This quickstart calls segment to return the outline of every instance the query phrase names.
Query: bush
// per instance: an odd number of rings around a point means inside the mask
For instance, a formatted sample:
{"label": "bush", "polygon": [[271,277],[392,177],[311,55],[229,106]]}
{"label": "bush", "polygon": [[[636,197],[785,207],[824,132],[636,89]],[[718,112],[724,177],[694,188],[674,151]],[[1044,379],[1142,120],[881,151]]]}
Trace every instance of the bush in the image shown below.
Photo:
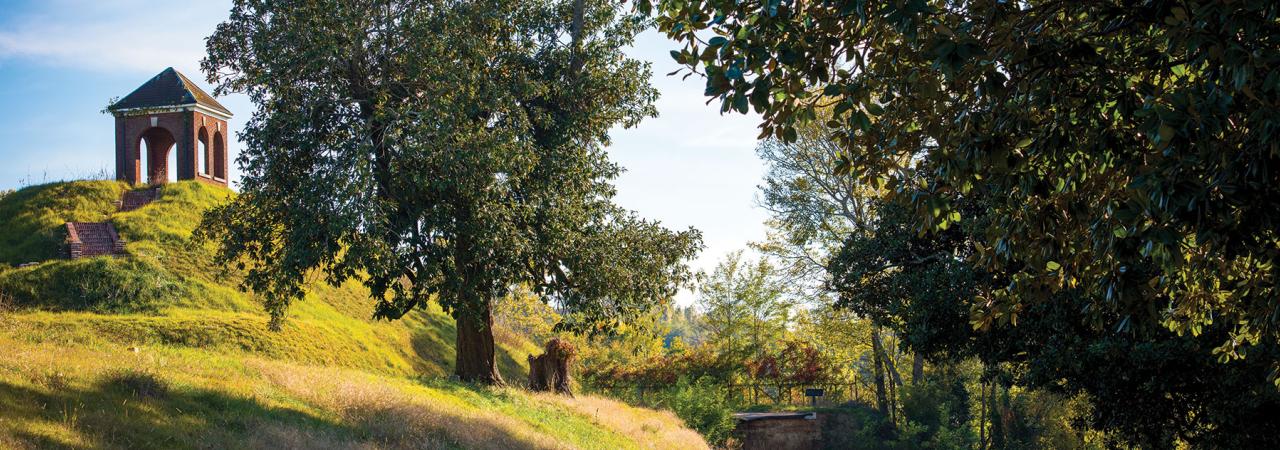
{"label": "bush", "polygon": [[747,372],[754,378],[758,380],[765,380],[777,383],[806,384],[812,384],[830,381],[835,377],[837,363],[825,357],[810,343],[788,340],[783,347],[776,352],[766,352],[753,360],[746,363]]}
{"label": "bush", "polygon": [[630,384],[637,384],[645,386],[662,386],[673,385],[681,378],[701,379],[707,378],[722,382],[729,381],[733,374],[741,371],[743,365],[722,356],[708,346],[699,346],[686,349],[682,351],[654,357],[642,362],[626,364],[615,362],[607,362],[587,367],[582,374],[583,380],[595,385]]}
{"label": "bush", "polygon": [[929,446],[933,448],[968,448],[974,439],[970,437],[966,440],[965,432],[969,430],[970,397],[966,388],[964,378],[950,374],[944,373],[937,377],[929,377],[917,384],[904,386],[901,395],[903,416],[909,423],[919,425],[922,429],[918,441],[922,443],[935,441],[939,437],[938,446]]}
{"label": "bush", "polygon": [[720,446],[726,443],[735,427],[733,416],[734,408],[727,400],[728,396],[726,388],[713,378],[704,376],[691,383],[688,378],[681,377],[673,387],[658,394],[657,406],[670,409],[690,427],[702,434],[712,445]]}
{"label": "bush", "polygon": [[964,378],[953,373],[943,372],[922,380],[917,384],[902,386],[899,392],[901,402],[900,421],[897,426],[887,417],[866,405],[851,404],[829,412],[827,423],[824,427],[824,441],[829,448],[880,450],[932,449],[937,450],[968,449],[977,447],[977,438],[969,412],[971,405]]}
{"label": "bush", "polygon": [[822,438],[826,448],[834,448],[854,450],[876,450],[890,448],[896,435],[894,426],[888,419],[877,411],[866,405],[851,403],[843,406],[836,410],[828,411],[822,431]]}
{"label": "bush", "polygon": [[1081,399],[1069,399],[1050,392],[1004,388],[992,400],[992,404],[988,409],[991,428],[989,434],[993,444],[1000,448],[1013,449],[1064,448],[1077,448],[1098,447],[1098,442],[1091,442],[1073,426],[1088,413],[1089,405]]}

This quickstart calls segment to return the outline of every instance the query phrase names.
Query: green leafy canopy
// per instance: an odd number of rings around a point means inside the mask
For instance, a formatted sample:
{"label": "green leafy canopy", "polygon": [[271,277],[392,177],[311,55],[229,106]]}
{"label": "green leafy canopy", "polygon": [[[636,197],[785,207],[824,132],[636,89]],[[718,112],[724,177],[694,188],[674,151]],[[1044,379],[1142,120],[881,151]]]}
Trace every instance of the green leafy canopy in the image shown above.
{"label": "green leafy canopy", "polygon": [[219,93],[245,92],[257,107],[241,136],[246,146],[238,160],[243,174],[240,197],[207,215],[202,234],[218,241],[220,259],[249,266],[246,286],[261,294],[277,324],[292,300],[301,298],[310,273],[323,273],[332,284],[355,277],[370,287],[379,317],[396,318],[434,298],[461,320],[487,319],[491,300],[522,284],[583,319],[564,326],[579,330],[607,329],[670,297],[690,277],[684,262],[702,246],[697,230],[672,232],[614,204],[612,181],[622,170],[607,159],[608,129],[633,125],[655,112],[647,65],[622,54],[641,24],[603,1],[586,2],[580,28],[574,33],[574,1],[281,1],[237,0],[229,17],[208,40],[208,58],[201,64]]}
{"label": "green leafy canopy", "polygon": [[1062,291],[1082,296],[1093,327],[1127,333],[1152,324],[1194,337],[1213,325],[1230,327],[1227,337],[1212,343],[1224,361],[1262,352],[1280,341],[1277,259],[1280,255],[1280,143],[1274,138],[1280,130],[1280,5],[1273,1],[1201,2],[1146,1],[1130,3],[1058,1],[995,2],[731,1],[702,2],[641,2],[637,10],[655,15],[660,31],[682,43],[672,56],[688,70],[705,75],[707,95],[721,99],[724,111],[746,112],[749,105],[762,115],[762,135],[794,142],[799,124],[814,121],[825,107],[834,112],[826,125],[845,151],[835,169],[867,185],[885,185],[912,208],[918,230],[938,230],[962,219],[952,201],[973,194],[990,199],[987,226],[973,237],[979,266],[1009,276],[970,317],[974,325],[986,329],[996,317],[1009,317]]}

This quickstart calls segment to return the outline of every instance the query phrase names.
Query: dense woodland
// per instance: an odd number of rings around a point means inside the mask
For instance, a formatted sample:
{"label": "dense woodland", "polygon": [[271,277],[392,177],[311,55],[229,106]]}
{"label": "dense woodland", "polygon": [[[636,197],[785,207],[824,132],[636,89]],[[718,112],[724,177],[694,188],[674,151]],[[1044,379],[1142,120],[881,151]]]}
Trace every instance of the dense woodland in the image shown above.
{"label": "dense woodland", "polygon": [[[1272,1],[727,1],[427,1],[325,2],[240,0],[210,40],[204,67],[218,94],[246,92],[257,106],[243,135],[241,196],[207,216],[203,238],[218,245],[220,260],[247,269],[245,286],[260,294],[279,327],[309,274],[368,286],[379,318],[395,319],[435,301],[458,323],[456,375],[467,382],[504,383],[494,363],[494,329],[542,341],[559,336],[576,344],[579,387],[673,410],[717,444],[732,445],[730,411],[798,407],[779,386],[846,386],[862,394],[829,408],[854,417],[840,446],[876,448],[1274,448],[1280,445],[1280,289],[1280,5]],[[606,156],[609,129],[634,125],[655,113],[649,68],[622,51],[650,26],[667,36],[686,83],[706,83],[705,95],[726,114],[752,114],[760,120],[759,156],[768,167],[757,197],[769,214],[769,235],[698,275],[687,267],[702,245],[697,230],[671,231],[612,203],[619,167]],[[694,288],[694,305],[673,305],[677,290]]]}

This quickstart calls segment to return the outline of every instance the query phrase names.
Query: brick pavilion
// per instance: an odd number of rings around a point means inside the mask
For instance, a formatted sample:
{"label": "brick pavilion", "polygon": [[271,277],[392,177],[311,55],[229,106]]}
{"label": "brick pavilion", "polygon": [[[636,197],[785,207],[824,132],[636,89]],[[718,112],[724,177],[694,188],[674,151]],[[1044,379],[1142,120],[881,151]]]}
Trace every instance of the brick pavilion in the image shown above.
{"label": "brick pavilion", "polygon": [[[148,81],[131,93],[107,108],[116,117],[116,179],[133,184],[162,184],[168,182],[170,170],[175,170],[177,180],[196,180],[223,186],[227,185],[228,161],[227,140],[228,133],[227,122],[233,114],[185,76],[170,67]],[[169,167],[169,152],[176,147],[176,167]]]}

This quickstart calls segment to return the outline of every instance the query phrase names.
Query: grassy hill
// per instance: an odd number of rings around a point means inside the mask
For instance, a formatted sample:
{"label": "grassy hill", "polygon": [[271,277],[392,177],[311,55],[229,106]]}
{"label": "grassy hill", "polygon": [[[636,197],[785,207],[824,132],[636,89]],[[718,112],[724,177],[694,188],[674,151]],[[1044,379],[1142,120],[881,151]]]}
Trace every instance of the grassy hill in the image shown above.
{"label": "grassy hill", "polygon": [[[637,409],[598,398],[567,399],[527,394],[517,389],[477,388],[450,382],[455,331],[452,319],[438,309],[415,312],[396,322],[371,320],[372,304],[358,282],[335,287],[313,282],[304,301],[294,303],[282,332],[268,332],[266,315],[253,295],[235,289],[242,275],[213,262],[209,248],[192,243],[189,238],[203,211],[235,194],[228,190],[189,181],[165,185],[156,201],[134,212],[116,213],[114,203],[129,187],[114,181],[89,181],[32,186],[0,198],[0,304],[0,350],[0,404],[13,406],[0,411],[0,447],[138,447],[447,448],[460,447],[601,448],[706,446],[670,414]],[[111,221],[127,243],[125,256],[59,260],[65,221]],[[505,379],[523,380],[525,359],[537,346],[510,333],[499,333],[499,365]]]}

